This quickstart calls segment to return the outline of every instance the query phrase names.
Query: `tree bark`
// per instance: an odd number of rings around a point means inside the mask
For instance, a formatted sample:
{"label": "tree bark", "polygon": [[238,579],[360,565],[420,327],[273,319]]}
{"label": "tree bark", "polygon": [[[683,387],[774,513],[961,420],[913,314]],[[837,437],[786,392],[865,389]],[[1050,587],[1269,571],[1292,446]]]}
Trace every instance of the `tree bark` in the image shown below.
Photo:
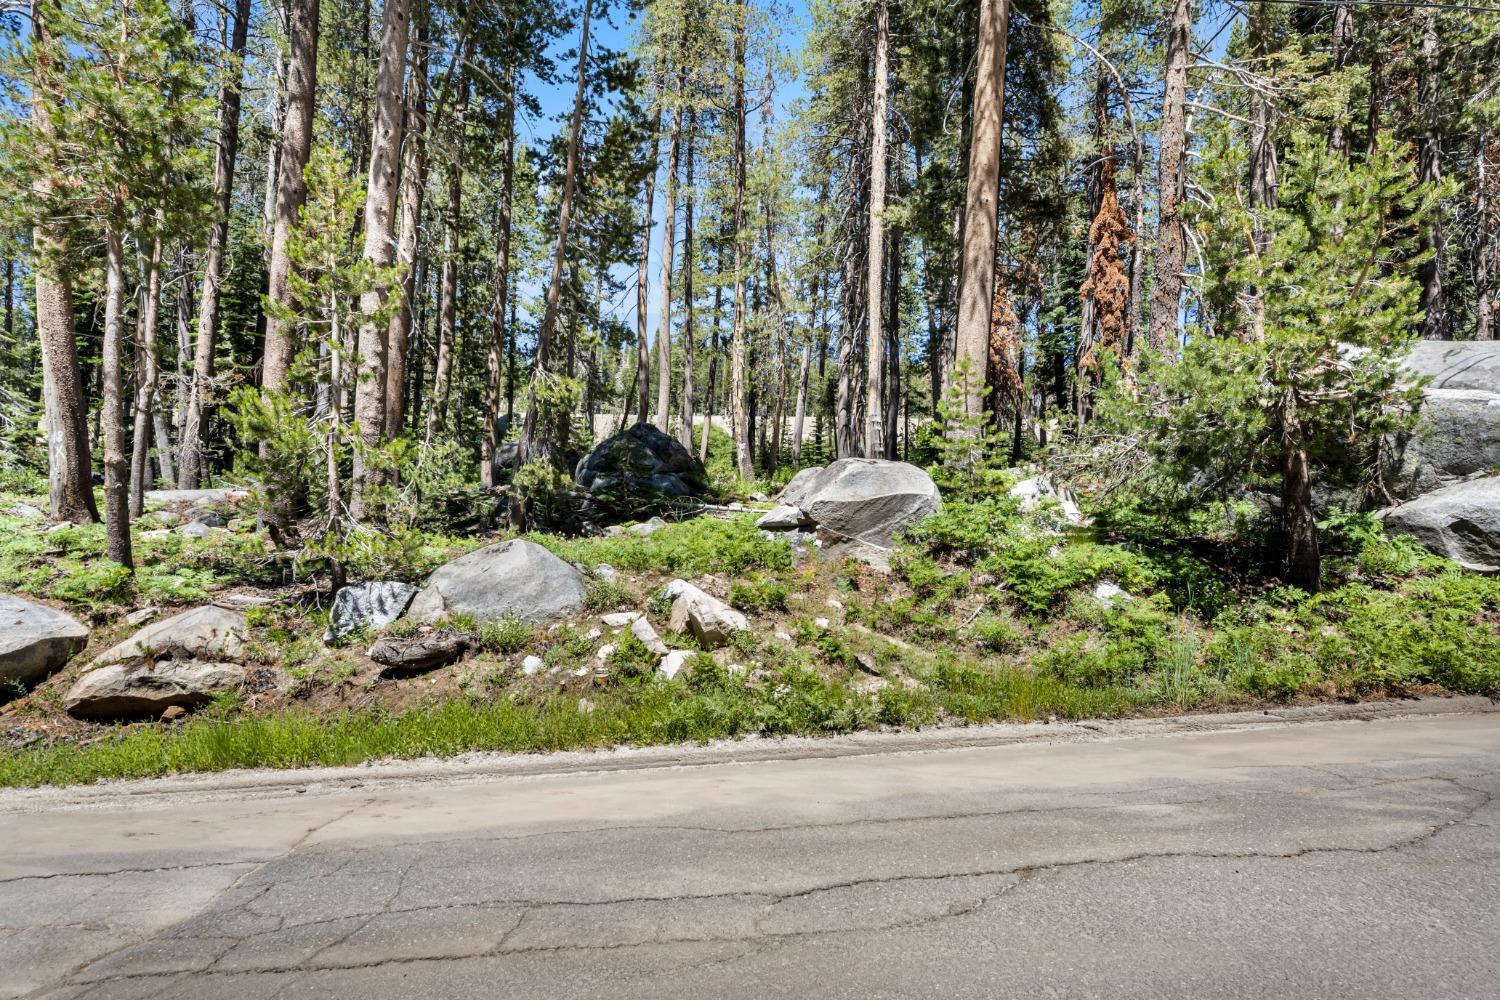
{"label": "tree bark", "polygon": [[694,392],[694,341],[696,336],[694,298],[694,162],[695,156],[694,145],[696,118],[695,109],[690,108],[685,138],[686,146],[685,166],[687,194],[684,207],[683,287],[684,323],[682,338],[682,373],[679,438],[684,447],[691,453],[693,449]]}
{"label": "tree bark", "polygon": [[[1441,180],[1441,109],[1439,105],[1440,47],[1437,12],[1431,9],[1425,12],[1419,61],[1418,104],[1424,119],[1425,131],[1418,145],[1418,181],[1436,186]],[[1423,315],[1420,328],[1421,336],[1428,340],[1448,339],[1449,334],[1446,327],[1442,267],[1445,239],[1441,211],[1436,211],[1420,245],[1432,256],[1418,267],[1418,278],[1421,285],[1420,305]]]}
{"label": "tree bark", "polygon": [[[362,259],[380,272],[389,271],[396,257],[395,220],[402,150],[403,114],[403,85],[408,47],[409,0],[385,0],[375,90],[375,104],[363,222],[364,240]],[[384,273],[360,295],[361,320],[357,334],[354,391],[354,415],[362,443],[369,448],[377,447],[385,437],[389,338],[389,319],[379,320],[390,290],[384,283]],[[357,520],[367,515],[366,486],[375,485],[363,451],[355,448],[352,458],[351,512]]]}
{"label": "tree bark", "polygon": [[425,5],[420,10],[412,52],[404,115],[399,224],[396,260],[402,267],[399,304],[391,317],[387,337],[387,362],[385,388],[384,434],[388,438],[399,437],[406,425],[406,383],[414,315],[413,301],[418,289],[416,276],[422,217],[428,177],[428,161],[426,147],[428,125],[427,96],[429,68],[428,45],[430,32]]}
{"label": "tree bark", "polygon": [[659,109],[652,130],[651,161],[653,168],[644,179],[642,219],[638,255],[637,286],[637,365],[635,386],[637,391],[639,422],[653,422],[650,408],[650,379],[651,355],[648,338],[649,286],[649,255],[653,225],[654,199],[656,172],[654,166],[658,157],[661,115]]}
{"label": "tree bark", "polygon": [[153,431],[152,415],[158,406],[157,396],[160,377],[160,365],[157,333],[161,287],[162,247],[160,237],[152,239],[146,266],[146,279],[138,307],[135,342],[137,364],[133,424],[128,510],[131,520],[142,516],[144,504],[144,495],[151,473],[150,445]]}
{"label": "tree bark", "polygon": [[[54,521],[97,522],[100,518],[93,494],[87,404],[78,357],[73,311],[71,275],[63,258],[62,242],[49,224],[40,224],[33,230],[35,313],[42,362],[44,417],[49,460],[49,514]],[[49,135],[52,123],[46,96],[49,63],[45,51],[51,39],[43,2],[32,4],[32,24],[38,50],[32,96],[32,114],[38,130]],[[38,197],[45,198],[48,192],[45,182],[38,181]]]}
{"label": "tree bark", "polygon": [[[481,457],[481,484],[489,489],[496,485],[495,457],[502,439],[499,424],[500,383],[508,333],[513,338],[513,331],[508,331],[506,309],[510,297],[511,241],[514,181],[515,137],[514,121],[516,72],[513,63],[507,71],[503,133],[502,185],[498,213],[495,281],[491,321],[491,336],[487,355],[485,425]],[[513,339],[511,360],[513,366]]]}
{"label": "tree bark", "polygon": [[1170,358],[1174,354],[1178,331],[1177,325],[1186,249],[1180,207],[1184,194],[1186,150],[1186,89],[1192,20],[1190,0],[1174,0],[1167,43],[1163,110],[1159,143],[1159,233],[1149,319],[1148,344],[1152,355]]}
{"label": "tree bark", "polygon": [[438,328],[438,350],[435,368],[433,393],[427,413],[425,440],[430,445],[439,433],[446,429],[457,328],[457,312],[459,255],[461,251],[458,234],[461,223],[463,166],[462,156],[469,88],[467,76],[460,79],[455,112],[453,162],[449,165],[447,200],[440,285]]}
{"label": "tree bark", "polygon": [[208,233],[191,376],[181,438],[177,486],[183,489],[199,489],[203,480],[204,417],[205,401],[213,383],[216,339],[235,168],[238,146],[243,68],[252,0],[236,0],[231,41],[228,56],[232,63],[219,94],[220,116],[214,170],[214,222]]}
{"label": "tree bark", "polygon": [[1294,434],[1285,447],[1282,457],[1282,519],[1287,548],[1286,573],[1287,582],[1310,593],[1317,593],[1320,588],[1320,553],[1312,495],[1309,455]]}
{"label": "tree bark", "polygon": [[675,221],[677,209],[677,174],[679,169],[682,116],[681,102],[685,69],[679,69],[674,95],[674,103],[668,140],[663,207],[664,235],[661,260],[660,315],[657,337],[657,418],[659,430],[669,432],[672,360],[671,351],[673,266],[675,253]]}
{"label": "tree bark", "polygon": [[746,111],[745,78],[747,5],[742,2],[737,6],[734,39],[734,163],[733,224],[735,280],[731,340],[731,399],[736,467],[741,478],[749,479],[753,474],[749,420],[747,405],[745,268],[744,249],[746,177]]}
{"label": "tree bark", "polygon": [[[534,371],[528,395],[528,407],[517,452],[517,468],[525,464],[539,443],[538,422],[537,380],[550,371],[552,343],[557,324],[564,266],[577,179],[576,175],[586,88],[590,22],[594,0],[584,0],[581,23],[576,87],[564,173],[564,182],[558,217],[558,235],[554,250],[551,274],[546,293],[543,318],[538,334]],[[525,519],[521,511],[512,509],[512,526],[519,526]]]}
{"label": "tree bark", "polygon": [[810,340],[803,344],[797,386],[791,455],[793,470],[801,469],[801,450],[803,441],[807,398],[810,378],[812,345]]}
{"label": "tree bark", "polygon": [[[980,0],[979,35],[959,282],[956,345],[957,361],[972,366],[973,376],[965,394],[965,411],[972,419],[982,412],[984,395],[983,378],[987,363],[997,227],[1000,152],[1002,135],[1008,0]],[[1187,0],[1177,0],[1185,8]]]}
{"label": "tree bark", "polygon": [[[1349,4],[1340,4],[1334,7],[1331,35],[1332,61],[1332,73],[1339,74],[1345,70],[1353,38],[1353,22],[1352,9]],[[1329,151],[1347,157],[1349,153],[1349,134],[1346,119],[1348,109],[1341,106],[1336,113],[1329,133],[1328,144]]]}
{"label": "tree bark", "polygon": [[1476,291],[1476,340],[1487,341],[1495,339],[1496,305],[1493,286],[1497,271],[1496,255],[1497,251],[1496,228],[1500,226],[1493,188],[1497,186],[1497,172],[1500,168],[1489,129],[1483,129],[1478,136],[1476,163],[1476,208],[1478,245],[1474,253],[1474,280]]}
{"label": "tree bark", "polygon": [[124,423],[123,352],[125,299],[123,250],[121,233],[111,224],[106,230],[106,296],[101,365],[103,381],[101,423],[103,450],[106,540],[106,554],[109,559],[133,571],[128,503],[129,479],[129,458],[127,454]]}
{"label": "tree bark", "polygon": [[[1264,213],[1277,207],[1278,163],[1274,134],[1274,113],[1269,98],[1257,87],[1250,90],[1250,206],[1257,211],[1254,223],[1254,238],[1257,255],[1264,255],[1269,248],[1272,235],[1265,224]],[[1266,4],[1262,1],[1251,7],[1249,30],[1250,55],[1253,61],[1252,71],[1261,76],[1269,48]],[[1261,289],[1250,289],[1251,337],[1257,343],[1264,341],[1265,308]]]}
{"label": "tree bark", "polygon": [[887,175],[887,110],[889,79],[889,10],[885,0],[875,0],[875,37],[871,125],[871,151],[869,169],[867,280],[866,401],[866,424],[864,430],[864,450],[867,458],[885,457],[886,445],[883,418],[885,407],[883,380],[885,344],[882,322],[884,294],[884,216]]}
{"label": "tree bark", "polygon": [[[319,0],[289,0],[289,35],[291,56],[288,68],[286,101],[279,148],[276,193],[268,281],[268,301],[287,310],[295,307],[290,290],[290,238],[306,196],[304,173],[310,153],[315,100],[319,18]],[[282,391],[295,350],[291,325],[284,319],[268,313],[267,318],[261,384],[264,391]]]}

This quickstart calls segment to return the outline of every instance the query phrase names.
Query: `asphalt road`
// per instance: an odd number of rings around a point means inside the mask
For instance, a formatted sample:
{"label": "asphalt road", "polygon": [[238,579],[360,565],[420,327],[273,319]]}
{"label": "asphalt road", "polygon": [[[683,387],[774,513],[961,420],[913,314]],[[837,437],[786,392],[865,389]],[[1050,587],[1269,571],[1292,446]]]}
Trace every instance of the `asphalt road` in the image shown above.
{"label": "asphalt road", "polygon": [[1098,729],[1089,740],[887,752],[865,740],[855,756],[777,759],[543,774],[428,770],[409,779],[318,781],[316,774],[255,788],[206,782],[0,796],[0,995],[58,998],[637,998],[1122,997],[1487,998],[1500,994],[1500,713],[1214,729]]}

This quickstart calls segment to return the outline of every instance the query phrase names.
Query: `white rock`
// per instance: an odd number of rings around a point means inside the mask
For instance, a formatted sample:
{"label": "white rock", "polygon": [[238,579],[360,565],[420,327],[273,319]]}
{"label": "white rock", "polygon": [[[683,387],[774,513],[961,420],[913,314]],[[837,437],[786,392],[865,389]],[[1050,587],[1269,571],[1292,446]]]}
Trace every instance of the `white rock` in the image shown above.
{"label": "white rock", "polygon": [[668,626],[672,631],[692,633],[704,649],[712,649],[724,645],[733,633],[750,629],[749,623],[743,614],[691,584],[679,579],[668,584],[667,593],[673,600],[671,615]]}
{"label": "white rock", "polygon": [[830,626],[830,620],[825,617],[818,617],[814,619],[814,625],[821,630],[827,630]]}
{"label": "white rock", "polygon": [[792,643],[796,640],[788,633],[784,631],[778,631],[774,633],[774,637],[784,642]]}
{"label": "white rock", "polygon": [[670,650],[662,659],[658,666],[658,673],[668,680],[674,679],[681,671],[693,654],[689,651],[683,650]]}
{"label": "white rock", "polygon": [[572,671],[572,675],[576,677],[582,677],[592,672],[590,667],[585,666],[581,666]]}
{"label": "white rock", "polygon": [[[1016,483],[1008,492],[1010,496],[1020,499],[1019,509],[1024,513],[1031,513],[1039,510],[1050,509],[1055,515],[1056,527],[1083,527],[1089,524],[1088,518],[1083,515],[1070,491],[1056,487],[1047,476],[1036,476]],[[1055,503],[1056,507],[1050,507],[1048,502]]]}
{"label": "white rock", "polygon": [[522,670],[524,675],[528,676],[532,676],[540,672],[544,666],[544,662],[542,658],[533,654],[526,656],[522,662]]}
{"label": "white rock", "polygon": [[596,651],[596,658],[602,662],[606,662],[612,654],[616,648],[615,644],[604,644]]}
{"label": "white rock", "polygon": [[586,638],[591,640],[596,639],[601,637],[603,633],[599,628],[595,627],[590,629],[586,634]]}
{"label": "white rock", "polygon": [[837,610],[843,610],[844,606],[840,601],[831,597],[827,599],[826,603],[828,607]]}
{"label": "white rock", "polygon": [[1113,606],[1116,602],[1133,599],[1132,595],[1112,581],[1105,580],[1097,583],[1094,589],[1094,598],[1106,606]]}
{"label": "white rock", "polygon": [[758,519],[756,526],[764,530],[773,531],[792,530],[811,525],[811,519],[799,508],[789,504],[780,504]]}
{"label": "white rock", "polygon": [[642,617],[640,612],[632,611],[625,611],[606,614],[601,617],[602,623],[611,628],[617,629],[625,627]]}

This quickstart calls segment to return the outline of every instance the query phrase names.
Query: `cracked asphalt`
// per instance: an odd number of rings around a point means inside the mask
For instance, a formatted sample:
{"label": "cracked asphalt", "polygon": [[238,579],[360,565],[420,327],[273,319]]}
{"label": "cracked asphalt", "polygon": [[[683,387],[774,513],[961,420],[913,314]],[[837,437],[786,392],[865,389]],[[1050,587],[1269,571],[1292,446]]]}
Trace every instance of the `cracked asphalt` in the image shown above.
{"label": "cracked asphalt", "polygon": [[459,998],[874,997],[1487,998],[1500,993],[1500,712],[1135,734],[1107,728],[1090,741],[915,750],[807,757],[539,774],[427,773],[421,780],[284,783],[252,792],[208,783],[156,783],[149,794],[13,793],[0,798],[0,996],[57,998]]}

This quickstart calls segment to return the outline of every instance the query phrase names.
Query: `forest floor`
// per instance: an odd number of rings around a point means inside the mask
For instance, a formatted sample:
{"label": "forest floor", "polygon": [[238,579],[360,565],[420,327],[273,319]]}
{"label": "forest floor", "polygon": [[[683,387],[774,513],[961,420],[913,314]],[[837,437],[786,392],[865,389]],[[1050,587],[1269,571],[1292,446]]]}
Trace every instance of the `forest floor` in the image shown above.
{"label": "forest floor", "polygon": [[[198,538],[179,533],[183,504],[158,505],[134,525],[138,570],[132,577],[105,559],[102,525],[53,527],[16,505],[45,506],[35,495],[0,494],[0,588],[67,610],[93,629],[89,644],[69,665],[32,689],[0,693],[0,786],[60,784],[230,768],[352,764],[373,759],[455,755],[469,750],[539,751],[974,724],[1210,712],[1265,706],[1462,693],[1500,695],[1500,579],[1469,573],[1357,521],[1330,528],[1325,592],[1310,597],[1248,571],[1256,557],[1233,518],[1184,535],[1126,518],[1098,519],[1091,531],[1056,531],[1041,514],[1022,514],[1000,489],[978,499],[948,498],[944,513],[911,530],[884,572],[854,561],[820,559],[754,527],[755,515],[705,517],[607,537],[528,536],[577,566],[613,566],[614,574],[589,574],[588,608],[570,620],[539,628],[512,621],[476,626],[481,648],[459,662],[414,676],[394,676],[365,654],[375,636],[366,629],[332,645],[322,642],[330,598],[325,578],[301,578],[244,510],[226,509],[226,525]],[[247,603],[248,662],[277,666],[293,680],[284,690],[232,691],[181,720],[123,724],[80,721],[64,711],[64,695],[96,656],[149,621],[209,602]],[[665,583],[684,578],[746,613],[752,628],[711,652],[666,629]],[[600,621],[620,610],[645,614],[668,645],[696,653],[676,679],[661,678],[645,649]],[[416,583],[449,558],[507,536],[491,532],[425,536],[404,576]],[[544,664],[530,675],[521,666],[530,655]],[[410,633],[404,619],[386,631]]]}

